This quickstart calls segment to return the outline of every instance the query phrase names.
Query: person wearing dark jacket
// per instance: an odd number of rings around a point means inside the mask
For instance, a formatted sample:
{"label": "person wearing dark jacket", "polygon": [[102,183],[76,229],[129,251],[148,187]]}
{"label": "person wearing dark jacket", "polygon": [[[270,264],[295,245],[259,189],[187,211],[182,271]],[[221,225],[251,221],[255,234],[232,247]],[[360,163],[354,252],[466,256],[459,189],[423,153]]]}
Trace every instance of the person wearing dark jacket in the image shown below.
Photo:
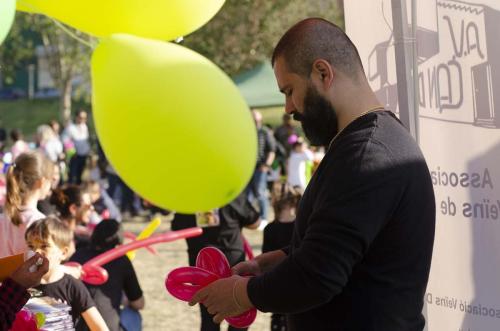
{"label": "person wearing dark jacket", "polygon": [[[202,248],[210,246],[220,249],[225,255],[230,265],[233,266],[245,260],[245,255],[243,237],[241,232],[243,227],[251,229],[257,229],[260,222],[258,208],[255,207],[258,201],[254,201],[246,188],[241,194],[227,205],[213,211],[207,213],[189,214],[176,214],[172,224],[172,230],[177,230],[197,226],[203,226],[203,234],[200,236],[186,239],[188,248],[189,264],[194,267],[198,253]],[[213,316],[206,310],[204,306],[200,306],[201,320],[201,331],[216,331],[220,330],[220,326],[212,321]],[[228,331],[246,330],[229,326]]]}

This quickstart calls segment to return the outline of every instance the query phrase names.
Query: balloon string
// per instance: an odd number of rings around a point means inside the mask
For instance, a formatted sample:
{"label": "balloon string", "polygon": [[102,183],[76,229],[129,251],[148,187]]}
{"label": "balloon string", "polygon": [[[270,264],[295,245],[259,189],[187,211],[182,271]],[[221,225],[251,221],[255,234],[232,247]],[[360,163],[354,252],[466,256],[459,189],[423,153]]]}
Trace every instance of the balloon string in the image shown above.
{"label": "balloon string", "polygon": [[[78,36],[73,32],[66,27],[65,25],[53,18],[49,16],[45,15],[47,17],[57,26],[62,30],[69,36],[84,45],[89,47],[94,50],[95,46],[95,45],[88,41],[83,39]],[[18,0],[18,3],[24,6],[29,8],[37,14],[43,14],[43,11],[40,11],[38,7],[26,2],[22,0]]]}
{"label": "balloon string", "polygon": [[95,47],[95,45],[88,41],[78,36],[72,31],[65,26],[65,25],[53,18],[49,17],[56,25],[68,35],[72,38],[84,45],[88,46],[89,48],[94,49]]}

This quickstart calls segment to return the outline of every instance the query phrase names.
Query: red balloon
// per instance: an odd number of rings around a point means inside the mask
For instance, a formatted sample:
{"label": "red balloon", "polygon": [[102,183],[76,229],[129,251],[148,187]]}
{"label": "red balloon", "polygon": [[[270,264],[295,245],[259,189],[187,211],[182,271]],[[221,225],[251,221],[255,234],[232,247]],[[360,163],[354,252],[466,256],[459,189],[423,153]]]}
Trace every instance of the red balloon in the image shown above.
{"label": "red balloon", "polygon": [[249,260],[255,259],[254,258],[253,251],[250,244],[249,243],[246,239],[246,238],[242,236],[244,245],[244,250],[246,255],[248,259]]}
{"label": "red balloon", "polygon": [[23,309],[17,313],[14,321],[10,329],[12,331],[37,331],[40,329],[38,329],[35,316],[30,311]]}
{"label": "red balloon", "polygon": [[92,265],[88,265],[84,264],[82,268],[83,273],[82,276],[82,281],[92,285],[102,285],[102,284],[106,283],[109,277],[107,270],[100,266]]}
{"label": "red balloon", "polygon": [[196,292],[205,286],[220,278],[209,271],[196,267],[182,267],[174,270],[169,273],[165,281],[165,286],[170,294],[180,300],[189,302]]}
{"label": "red balloon", "polygon": [[[134,233],[127,231],[126,230],[123,234],[125,238],[132,240],[136,240],[137,238],[137,237]],[[158,251],[153,247],[148,246],[144,247],[152,254],[154,255],[158,255]]]}
{"label": "red balloon", "polygon": [[105,264],[127,253],[128,251],[133,250],[154,244],[173,241],[180,239],[193,237],[201,235],[203,231],[202,228],[195,227],[176,231],[170,231],[165,233],[154,235],[148,238],[140,240],[137,240],[127,244],[119,246],[97,256],[85,263],[87,265],[95,265],[100,266]]}
{"label": "red balloon", "polygon": [[257,314],[257,309],[253,308],[242,314],[237,316],[231,317],[226,318],[226,321],[231,325],[236,328],[247,328],[253,323],[255,319]]}
{"label": "red balloon", "polygon": [[81,266],[79,263],[71,261],[64,264],[65,266],[76,267],[82,267],[82,273],[80,279],[86,283],[93,285],[102,285],[108,280],[109,276],[107,270],[100,266],[91,265],[87,265]]}
{"label": "red balloon", "polygon": [[[196,261],[196,267],[183,267],[175,269],[168,274],[165,281],[165,285],[168,292],[173,296],[183,301],[190,301],[196,292],[211,283],[221,278],[226,278],[232,276],[229,264],[224,254],[218,249],[214,247],[206,247],[199,252]],[[226,318],[228,323],[237,328],[246,328],[254,322],[257,312],[254,307],[240,315]]]}
{"label": "red balloon", "polygon": [[[82,267],[82,281],[94,285],[103,285],[108,279],[108,272],[101,266],[125,254],[129,251],[155,244],[160,243],[173,241],[184,238],[194,237],[202,234],[202,229],[197,227],[176,231],[172,231],[152,236],[142,240],[136,240],[130,243],[116,247],[97,256],[86,262]],[[80,264],[74,262],[69,262],[65,264],[75,266]]]}
{"label": "red balloon", "polygon": [[217,275],[221,278],[226,278],[232,275],[229,263],[227,259],[223,253],[218,249],[214,247],[206,247],[201,250],[198,254],[196,261],[196,267],[207,270]]}

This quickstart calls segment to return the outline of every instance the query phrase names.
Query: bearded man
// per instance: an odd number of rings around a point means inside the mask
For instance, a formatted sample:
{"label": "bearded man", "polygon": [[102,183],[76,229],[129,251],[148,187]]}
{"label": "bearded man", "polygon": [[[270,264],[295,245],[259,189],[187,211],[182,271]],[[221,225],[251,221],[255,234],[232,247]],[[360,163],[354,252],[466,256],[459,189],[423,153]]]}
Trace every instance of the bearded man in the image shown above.
{"label": "bearded man", "polygon": [[[301,122],[305,134],[312,144],[328,146],[325,156],[307,187],[299,206],[292,240],[289,247],[263,254],[254,259],[234,266],[232,277],[214,282],[197,293],[190,304],[202,302],[218,323],[228,316],[235,316],[253,307],[262,311],[288,314],[289,330],[421,331],[426,322],[421,312],[430,269],[435,227],[435,200],[429,171],[418,145],[394,114],[380,105],[366,78],[357,49],[345,33],[335,25],[323,19],[313,18],[301,21],[287,31],[275,47],[272,62],[279,89],[286,95],[285,111]],[[256,275],[252,277],[239,276],[249,273]]]}

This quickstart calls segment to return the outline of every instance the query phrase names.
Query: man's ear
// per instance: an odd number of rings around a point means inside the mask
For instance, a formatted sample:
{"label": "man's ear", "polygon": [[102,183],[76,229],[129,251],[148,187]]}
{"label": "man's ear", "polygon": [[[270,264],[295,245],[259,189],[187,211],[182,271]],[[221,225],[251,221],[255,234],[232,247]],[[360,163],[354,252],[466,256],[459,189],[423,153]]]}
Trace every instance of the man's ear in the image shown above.
{"label": "man's ear", "polygon": [[328,89],[331,85],[335,74],[333,67],[331,66],[329,62],[323,59],[316,59],[313,63],[311,74],[311,78],[321,85],[324,89]]}

